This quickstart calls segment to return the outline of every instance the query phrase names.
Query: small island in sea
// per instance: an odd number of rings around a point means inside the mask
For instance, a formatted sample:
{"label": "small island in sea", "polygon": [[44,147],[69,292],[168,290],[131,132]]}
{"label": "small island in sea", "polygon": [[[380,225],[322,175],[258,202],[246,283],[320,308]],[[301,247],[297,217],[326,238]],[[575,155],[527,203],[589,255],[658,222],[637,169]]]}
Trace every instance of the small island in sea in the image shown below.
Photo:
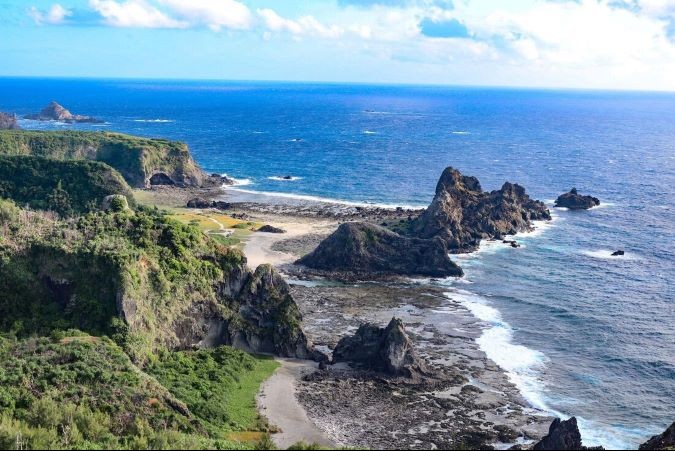
{"label": "small island in sea", "polygon": [[[0,282],[4,296],[0,306],[3,411],[2,443],[11,448],[18,433],[29,447],[51,447],[65,439],[75,446],[94,443],[111,448],[127,446],[188,449],[283,448],[304,442],[320,448],[351,446],[375,448],[484,448],[497,445],[529,449],[584,449],[576,419],[561,421],[531,407],[503,371],[484,355],[475,341],[481,333],[480,322],[463,308],[450,309],[443,324],[420,319],[446,306],[442,285],[410,283],[410,277],[462,278],[464,274],[455,256],[476,251],[483,240],[515,251],[519,232],[530,232],[552,218],[545,203],[529,198],[524,187],[506,181],[500,190],[485,192],[477,179],[450,167],[442,171],[433,201],[427,209],[368,207],[308,202],[298,207],[236,201],[221,187],[234,183],[229,177],[203,172],[184,143],[101,132],[0,130]],[[649,439],[641,449],[665,449],[673,444],[670,432]],[[452,336],[442,332],[444,324],[461,324],[465,333]],[[396,308],[404,298],[413,305],[405,311]],[[431,423],[443,433],[416,427]],[[31,385],[16,382],[30,378]]]}

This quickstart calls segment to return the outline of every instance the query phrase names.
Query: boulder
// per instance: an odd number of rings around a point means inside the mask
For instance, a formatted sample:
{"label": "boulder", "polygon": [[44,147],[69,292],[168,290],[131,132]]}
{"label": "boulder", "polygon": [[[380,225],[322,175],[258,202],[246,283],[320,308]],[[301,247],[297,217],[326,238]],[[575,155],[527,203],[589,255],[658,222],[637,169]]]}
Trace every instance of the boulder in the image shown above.
{"label": "boulder", "polygon": [[449,251],[455,253],[469,252],[477,249],[482,239],[492,239],[514,234],[532,229],[532,220],[551,220],[551,215],[544,203],[530,198],[522,186],[506,182],[501,189],[490,192],[484,192],[477,178],[463,175],[456,169],[448,167],[444,171],[437,185],[435,197],[429,207],[416,219],[411,222],[408,235],[428,239],[437,237],[442,239]]}
{"label": "boulder", "polygon": [[448,256],[443,242],[439,239],[421,239],[402,236],[382,227],[370,223],[343,223],[334,233],[327,238],[311,253],[300,259],[297,263],[319,270],[350,273],[362,277],[381,275],[400,275],[434,277],[462,276],[463,272]]}
{"label": "boulder", "polygon": [[15,130],[20,129],[15,115],[0,112],[0,130]]}
{"label": "boulder", "polygon": [[576,210],[588,209],[600,205],[600,199],[590,196],[579,195],[576,188],[572,188],[570,192],[560,195],[555,202],[555,207],[566,208]]}
{"label": "boulder", "polygon": [[639,450],[643,451],[660,450],[670,450],[675,449],[675,422],[671,424],[665,432],[659,435],[654,436],[649,440],[643,444],[639,446]]}
{"label": "boulder", "polygon": [[187,203],[187,208],[196,208],[200,209],[205,208],[211,208],[213,202],[204,198],[196,197],[197,198],[190,199]]}
{"label": "boulder", "polygon": [[384,373],[391,376],[400,376],[408,378],[415,378],[428,373],[423,362],[417,355],[401,320],[394,317],[386,328],[381,328],[376,325],[370,324],[362,325],[353,336],[346,337],[340,340],[333,352],[333,363],[346,362],[354,363],[366,369]]}
{"label": "boulder", "polygon": [[621,250],[617,250],[610,255],[615,256],[623,256],[625,255],[625,251]]}
{"label": "boulder", "polygon": [[280,228],[275,227],[270,225],[265,225],[256,230],[259,232],[268,233],[281,234],[286,233],[286,231]]}
{"label": "boulder", "polygon": [[536,451],[552,451],[559,450],[563,451],[570,450],[574,451],[579,450],[602,450],[602,447],[594,447],[590,448],[582,445],[582,439],[578,427],[576,418],[573,417],[568,420],[564,421],[558,418],[553,421],[549,429],[549,434],[531,448]]}
{"label": "boulder", "polygon": [[42,109],[40,113],[26,116],[26,119],[45,121],[57,121],[69,123],[101,123],[101,121],[90,116],[76,115],[73,114],[68,110],[53,100],[49,105]]}

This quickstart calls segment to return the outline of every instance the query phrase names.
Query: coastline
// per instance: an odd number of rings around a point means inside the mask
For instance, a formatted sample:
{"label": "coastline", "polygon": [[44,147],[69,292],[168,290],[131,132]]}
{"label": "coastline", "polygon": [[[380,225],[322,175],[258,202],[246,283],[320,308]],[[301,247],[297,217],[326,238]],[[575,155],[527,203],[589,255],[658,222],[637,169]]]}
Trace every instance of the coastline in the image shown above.
{"label": "coastline", "polygon": [[[406,447],[443,446],[443,438],[468,432],[467,441],[483,439],[503,447],[530,442],[544,435],[551,417],[539,410],[523,396],[507,371],[488,358],[478,341],[490,325],[460,301],[445,296],[449,287],[421,280],[336,285],[298,272],[293,261],[309,251],[342,222],[350,219],[349,214],[328,219],[319,214],[312,216],[306,202],[296,213],[297,206],[285,206],[283,213],[263,205],[238,204],[252,219],[286,229],[287,234],[277,235],[255,233],[246,240],[243,249],[253,266],[264,261],[275,265],[287,278],[304,318],[304,328],[309,338],[322,349],[333,348],[340,337],[354,331],[362,322],[371,321],[384,325],[393,315],[403,318],[416,345],[433,366],[447,372],[450,382],[429,397],[428,390],[408,389],[409,402],[420,396],[426,409],[402,412],[386,404],[397,391],[375,385],[365,390],[358,376],[332,370],[315,378],[287,380],[298,394],[298,404],[307,420],[304,426],[335,443],[378,448]],[[467,420],[460,427],[443,423],[449,409]],[[264,390],[267,396],[282,396],[275,382]],[[381,407],[375,410],[359,403],[357,399],[368,399],[369,405]],[[503,426],[505,433],[495,433],[493,425]],[[418,421],[426,421],[429,427],[415,427]],[[433,424],[444,425],[440,430],[433,430]],[[279,424],[290,419],[277,416]],[[220,199],[229,200],[228,191]]]}

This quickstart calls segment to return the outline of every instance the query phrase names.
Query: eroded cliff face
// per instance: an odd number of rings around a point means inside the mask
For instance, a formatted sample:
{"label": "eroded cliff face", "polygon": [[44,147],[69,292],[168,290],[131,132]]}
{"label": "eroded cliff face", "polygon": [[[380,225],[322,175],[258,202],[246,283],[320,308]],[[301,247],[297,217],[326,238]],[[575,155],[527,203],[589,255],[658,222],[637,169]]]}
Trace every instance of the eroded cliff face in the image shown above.
{"label": "eroded cliff face", "polygon": [[506,235],[531,230],[533,220],[551,220],[550,212],[542,202],[531,199],[522,186],[506,182],[501,189],[490,192],[483,191],[479,181],[474,177],[465,176],[452,167],[447,167],[443,173],[437,185],[435,196],[431,204],[420,217],[414,220],[409,230],[410,235],[422,238],[440,237],[445,243],[448,250],[454,253],[470,252],[478,248],[481,240],[493,238],[500,239]]}

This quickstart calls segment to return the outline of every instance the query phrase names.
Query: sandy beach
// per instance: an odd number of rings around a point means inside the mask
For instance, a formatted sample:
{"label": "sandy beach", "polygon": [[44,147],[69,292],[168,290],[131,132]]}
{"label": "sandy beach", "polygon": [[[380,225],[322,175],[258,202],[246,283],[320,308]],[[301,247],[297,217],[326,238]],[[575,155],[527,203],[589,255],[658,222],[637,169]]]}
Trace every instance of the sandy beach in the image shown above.
{"label": "sandy beach", "polygon": [[335,447],[335,443],[330,440],[309,418],[305,409],[298,401],[296,394],[296,387],[302,376],[313,373],[317,368],[314,362],[284,359],[276,359],[282,366],[263,385],[257,399],[257,404],[262,415],[266,417],[271,424],[281,431],[272,435],[275,444],[281,449],[285,449],[294,444],[300,442],[315,444],[327,447]]}

